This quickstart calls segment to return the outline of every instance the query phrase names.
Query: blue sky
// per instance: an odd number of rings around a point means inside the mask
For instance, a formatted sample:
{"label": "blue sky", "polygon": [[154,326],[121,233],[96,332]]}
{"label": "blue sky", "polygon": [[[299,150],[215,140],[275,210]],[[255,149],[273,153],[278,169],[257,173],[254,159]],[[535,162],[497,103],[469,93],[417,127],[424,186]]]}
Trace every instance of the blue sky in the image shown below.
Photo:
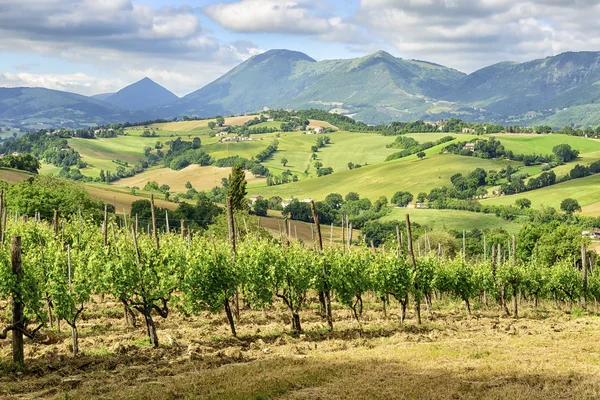
{"label": "blue sky", "polygon": [[301,51],[318,60],[358,57],[383,49],[399,57],[428,60],[467,72],[501,61],[524,61],[556,54],[565,51],[600,50],[600,26],[596,22],[600,12],[599,0],[329,0],[231,0],[225,1],[143,0],[0,0],[0,86],[38,86],[71,91],[87,95],[114,91],[147,76],[181,96],[193,91],[215,79],[249,57],[276,47]]}

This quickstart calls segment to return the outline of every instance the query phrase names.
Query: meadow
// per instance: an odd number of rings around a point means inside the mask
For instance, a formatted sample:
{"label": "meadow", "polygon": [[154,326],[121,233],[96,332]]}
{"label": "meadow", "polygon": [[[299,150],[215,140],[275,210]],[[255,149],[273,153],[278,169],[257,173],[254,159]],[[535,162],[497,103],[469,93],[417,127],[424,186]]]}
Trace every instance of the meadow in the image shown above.
{"label": "meadow", "polygon": [[457,231],[477,229],[481,230],[502,228],[510,233],[517,233],[520,228],[520,224],[516,222],[509,222],[490,214],[486,214],[457,210],[442,210],[430,209],[402,208],[394,207],[391,213],[380,219],[383,221],[403,221],[407,213],[410,217],[411,221],[427,227],[431,231],[440,231],[457,230]]}

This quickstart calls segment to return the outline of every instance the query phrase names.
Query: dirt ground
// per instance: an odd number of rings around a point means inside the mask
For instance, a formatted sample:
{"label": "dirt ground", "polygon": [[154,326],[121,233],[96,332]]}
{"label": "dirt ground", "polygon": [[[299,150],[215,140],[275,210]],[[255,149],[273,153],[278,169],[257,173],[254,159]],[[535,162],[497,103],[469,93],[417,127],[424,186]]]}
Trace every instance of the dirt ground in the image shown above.
{"label": "dirt ground", "polygon": [[536,311],[523,303],[519,320],[503,316],[496,306],[486,309],[476,305],[472,317],[468,317],[458,303],[435,303],[429,317],[423,309],[424,323],[419,327],[411,316],[402,326],[399,322],[397,303],[384,318],[380,303],[368,298],[363,316],[362,332],[347,310],[334,303],[334,332],[329,333],[316,308],[305,309],[301,312],[304,334],[291,334],[289,314],[278,304],[262,315],[261,311],[242,310],[238,328],[239,339],[231,338],[224,314],[204,314],[198,317],[183,317],[173,312],[165,321],[157,317],[160,348],[149,348],[143,325],[127,329],[121,308],[115,303],[91,304],[81,323],[80,357],[70,356],[70,333],[64,323],[60,333],[47,329],[36,342],[26,341],[26,369],[20,373],[10,369],[10,340],[0,341],[0,399],[147,399],[424,399],[592,399],[600,397],[600,319],[595,311],[541,308]]}

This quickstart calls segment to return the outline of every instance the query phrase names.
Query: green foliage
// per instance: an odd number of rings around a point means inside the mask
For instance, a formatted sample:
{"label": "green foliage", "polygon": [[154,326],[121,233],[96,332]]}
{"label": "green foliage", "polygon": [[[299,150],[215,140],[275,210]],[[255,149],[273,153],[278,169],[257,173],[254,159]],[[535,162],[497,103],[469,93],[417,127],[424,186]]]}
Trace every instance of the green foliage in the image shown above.
{"label": "green foliage", "polygon": [[562,201],[560,206],[561,210],[565,212],[567,214],[572,215],[574,212],[581,211],[581,207],[576,199],[568,198]]}
{"label": "green foliage", "polygon": [[233,168],[228,180],[227,196],[232,198],[232,206],[234,210],[244,210],[247,208],[246,195],[247,195],[245,174],[240,166],[235,165]]}
{"label": "green foliage", "polygon": [[413,200],[413,196],[410,192],[404,191],[398,191],[392,196],[391,201],[394,204],[400,207],[405,207]]}

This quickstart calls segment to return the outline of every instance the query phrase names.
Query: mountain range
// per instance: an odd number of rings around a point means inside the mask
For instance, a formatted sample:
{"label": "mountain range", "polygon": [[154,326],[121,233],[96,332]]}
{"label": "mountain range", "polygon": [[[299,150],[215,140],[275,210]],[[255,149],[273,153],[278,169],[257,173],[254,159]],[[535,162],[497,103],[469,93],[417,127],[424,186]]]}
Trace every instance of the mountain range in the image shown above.
{"label": "mountain range", "polygon": [[303,53],[287,50],[270,50],[247,60],[213,82],[181,98],[149,79],[145,78],[114,93],[105,93],[90,97],[40,88],[0,88],[0,126],[18,127],[63,126],[72,127],[108,123],[188,116],[206,117],[249,113],[271,108],[299,109],[316,108],[345,114],[370,124],[385,123],[393,121],[434,120],[457,117],[465,120],[520,125],[546,124],[557,127],[565,125],[582,126],[600,124],[600,66],[600,52],[570,52],[522,63],[506,62],[495,64],[469,74],[426,61],[400,59],[382,51],[363,57],[352,59],[317,61]]}

